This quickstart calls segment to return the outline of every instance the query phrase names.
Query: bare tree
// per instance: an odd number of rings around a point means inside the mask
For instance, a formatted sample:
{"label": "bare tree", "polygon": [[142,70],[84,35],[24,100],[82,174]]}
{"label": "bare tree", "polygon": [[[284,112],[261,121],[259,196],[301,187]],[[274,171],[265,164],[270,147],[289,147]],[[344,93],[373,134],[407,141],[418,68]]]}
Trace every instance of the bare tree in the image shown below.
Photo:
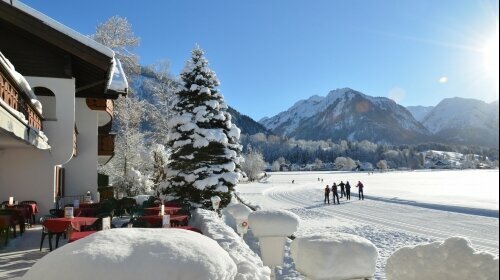
{"label": "bare tree", "polygon": [[255,181],[253,180],[259,179],[259,177],[262,173],[263,172],[266,165],[266,164],[261,153],[257,151],[253,150],[248,153],[249,154],[244,155],[244,161],[241,165],[241,167],[242,171],[246,173],[250,181]]}

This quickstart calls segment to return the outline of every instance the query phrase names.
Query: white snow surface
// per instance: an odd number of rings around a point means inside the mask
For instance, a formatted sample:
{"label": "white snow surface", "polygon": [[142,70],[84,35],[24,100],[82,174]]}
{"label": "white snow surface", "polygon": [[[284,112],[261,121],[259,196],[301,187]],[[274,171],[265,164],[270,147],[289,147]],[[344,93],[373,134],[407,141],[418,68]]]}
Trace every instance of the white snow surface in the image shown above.
{"label": "white snow surface", "polygon": [[[258,255],[252,251],[244,241],[238,235],[232,228],[227,225],[213,212],[201,209],[197,209],[193,214],[190,223],[194,226],[201,229],[203,234],[213,239],[223,248],[227,251],[237,267],[237,273],[234,279],[237,280],[266,280],[270,279],[270,269],[263,265],[262,261]],[[198,278],[202,280],[206,278]]]}
{"label": "white snow surface", "polygon": [[108,89],[113,90],[119,92],[127,92],[129,86],[128,83],[125,73],[122,67],[122,65],[119,59],[115,58],[113,60],[113,66],[111,76],[108,83]]}
{"label": "white snow surface", "polygon": [[464,238],[457,237],[453,237],[441,242],[435,242],[430,244],[420,245],[413,247],[406,247],[397,251],[388,259],[386,269],[387,280],[440,280],[444,279],[463,280],[494,280],[499,279],[499,261],[498,257],[488,253],[480,252],[475,251],[471,246],[470,241]]}
{"label": "white snow surface", "polygon": [[289,236],[293,234],[297,231],[299,227],[300,219],[297,215],[289,211],[283,210],[260,210],[252,213],[248,216],[249,226],[252,230],[255,236],[259,237],[274,236]]}
{"label": "white snow surface", "polygon": [[61,247],[42,258],[25,274],[23,280],[84,279],[141,279],[145,277],[153,279],[189,280],[197,279],[218,280],[230,280],[235,279],[237,268],[235,263],[229,255],[216,241],[196,232],[178,229],[156,229],[120,228],[100,231],[85,238]]}
{"label": "white snow surface", "polygon": [[233,204],[226,207],[225,210],[229,214],[234,218],[237,219],[247,219],[249,215],[253,212],[250,208],[245,205],[241,204]]}
{"label": "white snow surface", "polygon": [[370,278],[376,273],[376,263],[379,255],[376,247],[367,239],[359,236],[343,233],[320,233],[297,237],[291,244],[290,250],[297,270],[303,274],[315,280],[338,280],[347,279]]}
{"label": "white snow surface", "polygon": [[[419,171],[390,172],[369,174],[365,172],[268,172],[269,177],[265,181],[241,184],[236,187],[236,192],[243,201],[259,209],[284,209],[296,214],[301,218],[300,229],[293,235],[297,237],[314,234],[329,233],[349,233],[364,237],[372,242],[378,249],[380,254],[374,279],[385,279],[385,267],[387,259],[397,250],[403,247],[441,241],[453,236],[462,236],[468,238],[475,249],[498,255],[499,241],[498,202],[499,181],[498,170],[423,170]],[[356,188],[352,188],[352,200],[340,199],[340,205],[324,205],[323,200],[323,186],[340,180],[354,182],[361,180],[365,186],[365,201],[358,201]],[[305,279],[296,270],[289,251],[285,251],[285,265],[277,271],[277,280]],[[257,241],[245,235],[246,241],[254,251],[259,252]],[[318,182],[318,178],[324,179],[323,183]]]}

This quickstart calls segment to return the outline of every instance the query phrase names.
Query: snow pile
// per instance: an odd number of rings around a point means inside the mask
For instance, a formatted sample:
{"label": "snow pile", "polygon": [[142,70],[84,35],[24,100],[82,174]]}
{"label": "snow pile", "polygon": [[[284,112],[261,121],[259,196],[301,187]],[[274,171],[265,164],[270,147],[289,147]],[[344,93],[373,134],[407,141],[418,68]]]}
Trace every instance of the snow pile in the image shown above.
{"label": "snow pile", "polygon": [[253,232],[255,236],[259,237],[272,236],[289,236],[296,232],[299,226],[300,218],[295,214],[291,212],[284,210],[262,210],[253,212],[249,216],[249,225]]}
{"label": "snow pile", "polygon": [[242,204],[232,204],[224,209],[227,213],[231,215],[234,219],[246,219],[253,211],[248,207]]}
{"label": "snow pile", "polygon": [[152,195],[138,195],[133,197],[136,201],[137,205],[142,205],[144,201],[145,201],[149,200]]}
{"label": "snow pile", "polygon": [[368,240],[359,236],[343,233],[324,233],[298,237],[292,243],[290,249],[297,271],[315,280],[330,279],[349,279],[368,278],[373,276],[376,271],[376,263],[379,256],[377,248]]}
{"label": "snow pile", "polygon": [[403,248],[397,251],[388,259],[386,267],[386,275],[388,280],[397,280],[401,279],[410,280],[424,280],[441,279],[466,280],[471,279],[482,280],[499,279],[499,259],[491,254],[482,252],[478,252],[473,249],[469,240],[458,237],[453,237],[441,242],[437,242],[429,244]]}
{"label": "snow pile", "polygon": [[[270,269],[264,266],[261,259],[248,246],[230,227],[223,223],[221,219],[213,212],[201,209],[197,209],[194,213],[190,221],[192,225],[202,230],[203,234],[213,239],[218,242],[220,246],[226,250],[237,266],[237,272],[235,280],[265,280],[270,279]],[[206,278],[198,278],[202,280]]]}
{"label": "snow pile", "polygon": [[226,252],[214,240],[195,232],[177,229],[132,229],[124,228],[101,231],[81,240],[66,245],[48,254],[35,264],[26,274],[23,279],[27,280],[78,279],[142,279],[146,276],[151,279],[162,279],[179,280],[184,279],[233,280],[236,274],[236,265]]}

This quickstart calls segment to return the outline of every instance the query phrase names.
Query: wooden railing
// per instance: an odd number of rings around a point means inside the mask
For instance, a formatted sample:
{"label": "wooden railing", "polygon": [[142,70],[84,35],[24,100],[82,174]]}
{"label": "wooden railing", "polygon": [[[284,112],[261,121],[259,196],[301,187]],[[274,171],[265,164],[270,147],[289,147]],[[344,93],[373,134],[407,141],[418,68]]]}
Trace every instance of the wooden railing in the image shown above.
{"label": "wooden railing", "polygon": [[97,110],[106,111],[112,118],[113,114],[114,104],[112,100],[110,99],[95,99],[87,98],[86,101],[88,107],[93,110]]}
{"label": "wooden railing", "polygon": [[98,155],[101,156],[113,156],[114,154],[114,146],[115,134],[99,134],[98,137]]}
{"label": "wooden railing", "polygon": [[26,93],[19,88],[11,77],[7,77],[11,75],[6,73],[8,72],[0,66],[0,97],[8,106],[17,111],[21,112],[28,121],[28,125],[38,130],[42,130],[42,117],[34,107],[31,103],[31,100]]}

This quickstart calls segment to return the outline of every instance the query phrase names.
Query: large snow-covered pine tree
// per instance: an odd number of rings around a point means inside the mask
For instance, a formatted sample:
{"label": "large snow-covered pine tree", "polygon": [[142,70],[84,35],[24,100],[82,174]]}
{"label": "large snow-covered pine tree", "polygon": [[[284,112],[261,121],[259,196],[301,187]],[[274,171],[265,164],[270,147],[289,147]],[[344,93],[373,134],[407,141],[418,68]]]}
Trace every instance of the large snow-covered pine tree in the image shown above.
{"label": "large snow-covered pine tree", "polygon": [[215,73],[209,68],[203,52],[200,48],[196,47],[181,74],[182,86],[177,92],[177,100],[173,109],[173,116],[169,123],[170,131],[168,135],[168,144],[172,151],[167,170],[167,180],[163,190],[163,194],[188,202],[194,207],[211,208],[211,197],[217,195],[222,199],[221,208],[229,203],[231,197],[230,193],[240,178],[239,168],[241,147],[239,143],[240,129],[233,124],[222,95],[215,88],[220,84]]}

